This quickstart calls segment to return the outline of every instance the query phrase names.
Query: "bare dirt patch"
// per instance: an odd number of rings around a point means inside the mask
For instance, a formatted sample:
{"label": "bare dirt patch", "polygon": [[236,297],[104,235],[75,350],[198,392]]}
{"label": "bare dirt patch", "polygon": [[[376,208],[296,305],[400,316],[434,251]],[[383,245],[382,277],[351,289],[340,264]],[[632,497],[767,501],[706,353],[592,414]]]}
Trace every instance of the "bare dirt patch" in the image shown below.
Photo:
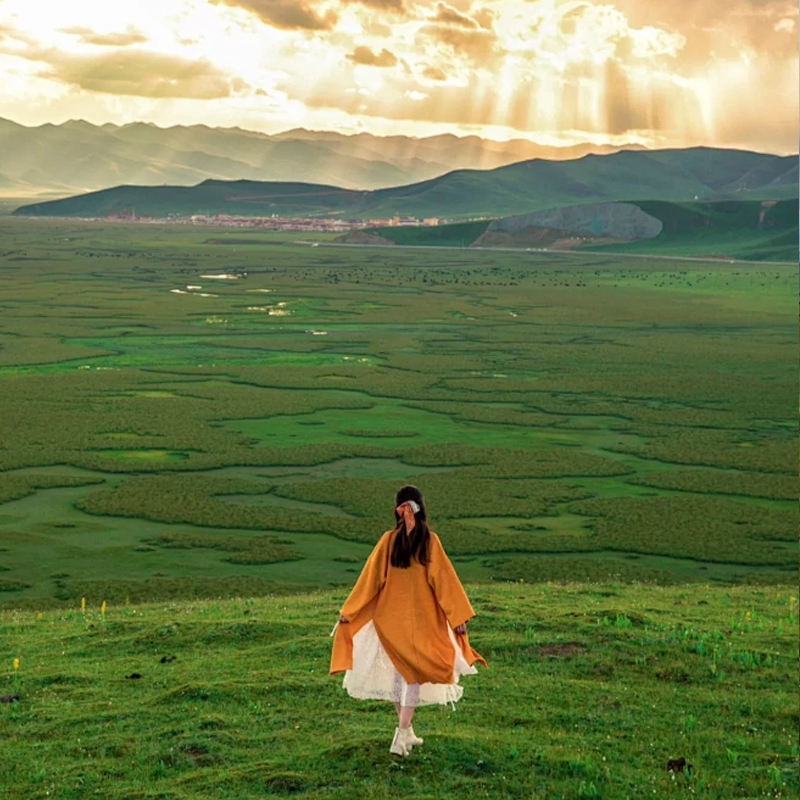
{"label": "bare dirt patch", "polygon": [[539,646],[538,651],[539,655],[543,657],[558,658],[567,658],[584,654],[589,650],[584,644],[577,642],[567,642],[565,643],[555,643]]}

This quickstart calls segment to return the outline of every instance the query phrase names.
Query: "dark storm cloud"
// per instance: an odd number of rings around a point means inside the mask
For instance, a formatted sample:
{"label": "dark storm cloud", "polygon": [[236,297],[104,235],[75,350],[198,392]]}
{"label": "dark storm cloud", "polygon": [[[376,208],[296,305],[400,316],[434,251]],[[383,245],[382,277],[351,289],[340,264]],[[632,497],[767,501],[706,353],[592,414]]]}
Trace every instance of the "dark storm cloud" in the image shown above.
{"label": "dark storm cloud", "polygon": [[254,13],[264,22],[272,27],[287,30],[307,30],[311,31],[330,30],[335,24],[337,19],[334,13],[329,12],[322,16],[308,3],[298,0],[210,0],[215,4],[222,4],[233,7],[238,7]]}

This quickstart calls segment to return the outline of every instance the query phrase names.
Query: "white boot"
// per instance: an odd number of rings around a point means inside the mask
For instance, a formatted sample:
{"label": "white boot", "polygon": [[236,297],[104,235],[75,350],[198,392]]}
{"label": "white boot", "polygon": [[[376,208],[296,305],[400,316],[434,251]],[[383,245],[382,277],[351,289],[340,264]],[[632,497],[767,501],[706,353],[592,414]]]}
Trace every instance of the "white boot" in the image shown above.
{"label": "white boot", "polygon": [[402,729],[398,727],[395,730],[395,734],[390,749],[390,753],[401,756],[407,756],[411,751],[413,745],[409,740],[409,729]]}
{"label": "white boot", "polygon": [[407,741],[409,745],[416,746],[421,746],[425,741],[421,738],[417,737],[413,730],[413,726],[410,725],[408,729],[408,736]]}

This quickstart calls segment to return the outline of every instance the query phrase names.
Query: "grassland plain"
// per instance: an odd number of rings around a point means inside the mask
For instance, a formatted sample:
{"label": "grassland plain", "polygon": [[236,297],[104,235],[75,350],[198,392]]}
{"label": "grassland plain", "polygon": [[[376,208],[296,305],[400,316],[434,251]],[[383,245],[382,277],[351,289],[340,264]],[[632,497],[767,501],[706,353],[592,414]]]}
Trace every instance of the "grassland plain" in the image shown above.
{"label": "grassland plain", "polygon": [[[445,707],[420,708],[413,722],[426,743],[401,760],[387,753],[396,718],[388,703],[351,700],[341,688],[341,676],[329,676],[330,628],[347,593],[342,589],[285,596],[113,606],[100,610],[99,601],[58,611],[0,611],[0,693],[18,695],[19,701],[0,705],[0,787],[19,800],[236,800],[289,796],[323,800],[479,797],[553,800],[639,798],[796,798],[798,793],[797,703],[798,625],[797,587],[734,587],[516,583],[466,585],[478,615],[470,624],[471,642],[488,659],[489,668],[462,680],[465,692],[455,711]],[[683,759],[693,766],[682,772],[668,771],[668,761]]]}
{"label": "grassland plain", "polygon": [[392,525],[391,496],[401,481],[417,481],[428,495],[432,520],[465,581],[544,581],[578,575],[588,580],[788,584],[797,581],[797,272],[790,266],[644,261],[599,255],[312,248],[295,244],[291,236],[178,226],[104,224],[0,218],[0,604],[39,610],[98,598],[113,602],[264,594],[350,585],[379,534]]}

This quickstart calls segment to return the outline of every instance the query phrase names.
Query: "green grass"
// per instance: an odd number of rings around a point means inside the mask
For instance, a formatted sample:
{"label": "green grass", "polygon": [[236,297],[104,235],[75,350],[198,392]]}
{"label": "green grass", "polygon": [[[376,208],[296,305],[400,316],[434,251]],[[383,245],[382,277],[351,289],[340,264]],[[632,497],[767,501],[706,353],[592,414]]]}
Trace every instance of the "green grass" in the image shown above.
{"label": "green grass", "polygon": [[[229,800],[293,794],[307,798],[480,797],[560,799],[797,797],[797,274],[792,267],[626,260],[584,255],[308,248],[276,235],[270,246],[208,243],[229,232],[158,226],[126,226],[0,219],[0,650],[0,694],[19,694],[19,702],[0,703],[0,787],[24,799]],[[465,695],[457,709],[423,708],[414,721],[426,744],[402,762],[388,755],[394,713],[386,704],[351,701],[328,671],[331,626],[378,535],[392,525],[392,492],[409,480],[425,489],[431,517],[478,611],[469,635],[491,668],[464,679]],[[212,284],[199,276],[235,270],[248,277],[214,283],[210,298],[173,294],[172,288]],[[667,760],[682,757],[695,766],[689,776],[668,773]],[[288,317],[247,310],[249,306],[289,308]]]}
{"label": "green grass", "polygon": [[330,409],[317,411],[307,415],[278,415],[261,420],[247,420],[228,424],[232,428],[271,446],[281,447],[328,442],[352,443],[371,436],[383,438],[385,445],[402,447],[467,441],[475,447],[503,447],[513,449],[525,449],[536,446],[547,447],[562,441],[572,442],[579,439],[589,445],[627,439],[624,434],[611,432],[597,427],[577,433],[569,431],[554,430],[549,426],[542,428],[527,428],[517,425],[487,424],[481,425],[454,415],[436,413],[412,407],[400,401],[387,398],[373,398],[371,407],[349,410]]}
{"label": "green grass", "polygon": [[[10,796],[39,800],[178,798],[192,800],[298,796],[306,798],[482,797],[536,799],[660,797],[723,800],[758,797],[791,798],[798,795],[797,587],[692,588],[595,584],[516,584],[466,585],[478,615],[470,624],[470,642],[489,661],[489,668],[461,679],[465,694],[455,709],[428,706],[417,710],[413,726],[426,742],[402,761],[388,752],[397,717],[389,703],[351,700],[341,687],[341,676],[328,676],[331,640],[328,635],[346,591],[270,597],[112,605],[101,615],[102,592],[88,593],[85,614],[77,597],[67,611],[0,612],[0,693],[19,695],[19,702],[0,705],[4,742],[0,779]],[[683,757],[693,767],[687,774],[669,773],[666,762]]]}
{"label": "green grass", "polygon": [[370,228],[365,229],[367,233],[374,234],[394,242],[399,245],[424,246],[467,247],[484,233],[489,224],[490,220],[448,224],[429,227],[411,227],[405,226]]}
{"label": "green grass", "polygon": [[[759,201],[674,202],[660,201],[638,201],[633,204],[663,223],[662,232],[653,239],[626,243],[615,241],[605,244],[596,238],[588,243],[573,242],[580,251],[602,252],[606,250],[627,254],[660,255],[675,257],[705,257],[759,261],[796,261],[798,253],[798,201],[786,199],[767,206]],[[448,224],[436,227],[391,227],[366,230],[400,245],[415,246],[469,247],[474,244],[487,229],[491,220],[476,222]],[[569,237],[562,232],[551,230],[549,237],[536,241],[523,235],[513,237],[509,235],[504,246],[528,249],[530,245],[545,247]]]}
{"label": "green grass", "polygon": [[[756,201],[736,201],[709,203],[684,203],[642,202],[636,203],[644,211],[662,221],[664,228],[655,240],[619,245],[609,245],[607,249],[627,253],[650,253],[680,256],[709,256],[757,261],[795,261],[798,255],[798,201],[783,200],[768,208]],[[595,245],[592,249],[602,249]]]}
{"label": "green grass", "polygon": [[[797,274],[793,267],[628,259],[592,254],[495,253],[470,250],[344,249],[295,245],[291,236],[260,233],[252,245],[216,244],[231,231],[177,226],[134,226],[7,218],[0,222],[0,411],[0,567],[4,607],[46,608],[70,604],[92,586],[109,599],[248,594],[350,586],[377,537],[394,523],[390,499],[401,482],[417,482],[428,496],[431,520],[467,580],[480,583],[501,577],[680,583],[784,583],[797,577],[796,306]],[[267,559],[258,538],[292,542]],[[230,282],[200,277],[224,272],[243,276]],[[182,549],[152,544],[176,536]],[[240,551],[207,546],[232,539]],[[280,317],[250,307],[289,310]]]}

